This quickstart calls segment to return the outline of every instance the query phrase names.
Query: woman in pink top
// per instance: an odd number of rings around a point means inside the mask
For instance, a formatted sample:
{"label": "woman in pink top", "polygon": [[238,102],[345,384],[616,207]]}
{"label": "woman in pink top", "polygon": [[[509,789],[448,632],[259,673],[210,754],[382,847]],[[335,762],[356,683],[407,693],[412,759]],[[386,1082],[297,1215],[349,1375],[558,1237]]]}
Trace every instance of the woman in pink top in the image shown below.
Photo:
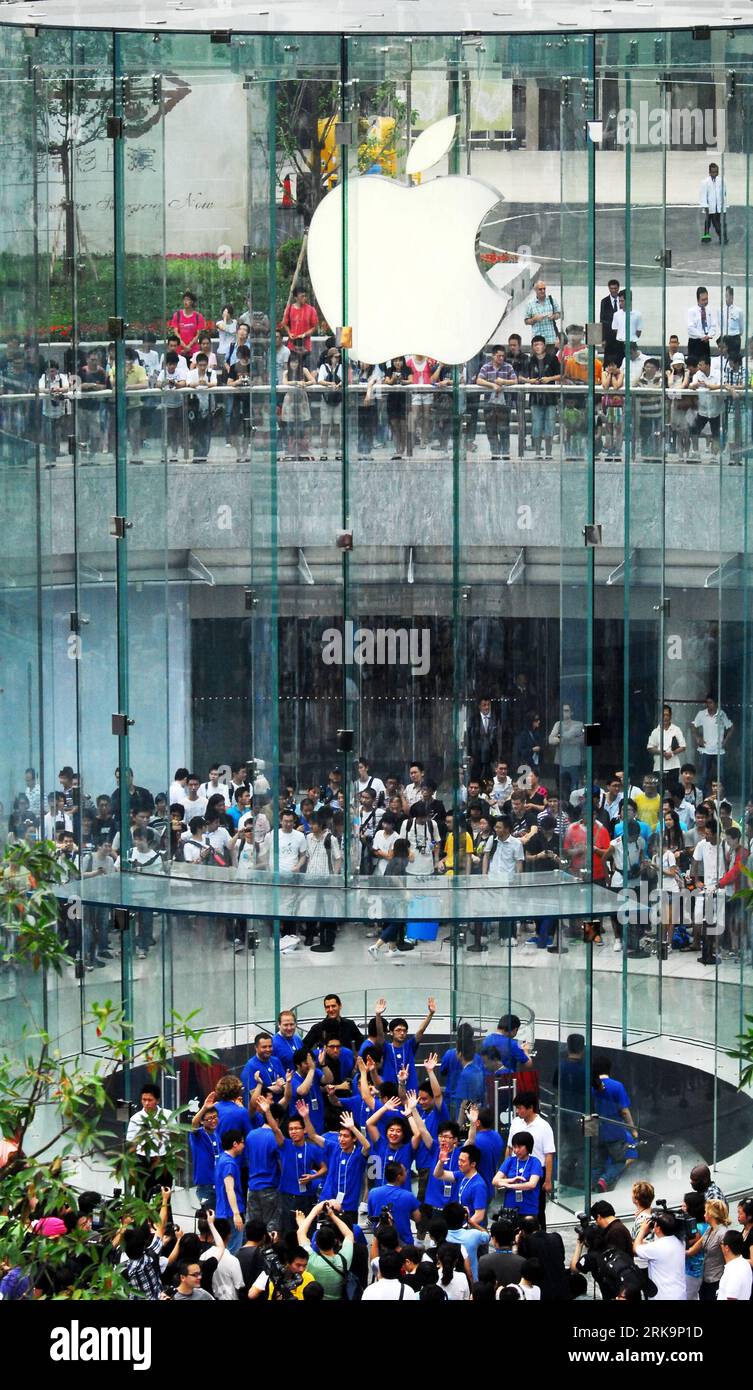
{"label": "woman in pink top", "polygon": [[[414,447],[427,446],[431,430],[431,418],[432,392],[427,389],[411,393],[411,421]],[[411,380],[414,385],[426,388],[430,386],[432,374],[437,364],[433,359],[412,353],[404,358],[411,375]]]}
{"label": "woman in pink top", "polygon": [[181,351],[189,363],[194,352],[198,349],[199,335],[206,327],[206,321],[203,315],[196,310],[196,296],[189,290],[185,290],[183,297],[183,307],[175,312],[168,326],[178,334],[181,344]]}

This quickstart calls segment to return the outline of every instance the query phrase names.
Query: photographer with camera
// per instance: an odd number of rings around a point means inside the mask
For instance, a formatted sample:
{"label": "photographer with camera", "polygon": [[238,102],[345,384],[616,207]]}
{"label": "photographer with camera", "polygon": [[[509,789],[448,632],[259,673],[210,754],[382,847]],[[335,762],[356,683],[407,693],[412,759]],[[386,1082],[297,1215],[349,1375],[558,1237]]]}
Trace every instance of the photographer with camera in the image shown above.
{"label": "photographer with camera", "polygon": [[402,1245],[411,1246],[413,1239],[411,1228],[411,1220],[418,1224],[422,1212],[407,1180],[407,1171],[404,1163],[396,1161],[388,1161],[384,1168],[384,1182],[371,1190],[368,1199],[368,1215],[371,1222],[383,1222],[387,1219],[394,1225]]}
{"label": "photographer with camera", "polygon": [[255,1280],[248,1292],[248,1298],[252,1300],[263,1298],[269,1301],[303,1301],[305,1289],[315,1281],[308,1271],[309,1252],[294,1241],[290,1246],[285,1242],[268,1248],[263,1257],[264,1270]]}
{"label": "photographer with camera", "polygon": [[[336,1199],[317,1203],[307,1215],[300,1210],[296,1212],[297,1238],[300,1246],[309,1252],[307,1271],[324,1289],[324,1301],[339,1301],[345,1299],[353,1299],[360,1295],[360,1286],[354,1276],[350,1275],[354,1251],[353,1233],[339,1215],[339,1205]],[[312,1250],[309,1232],[316,1225],[316,1250]]]}
{"label": "photographer with camera", "polygon": [[[628,1232],[629,1252],[622,1247],[621,1238],[613,1245],[609,1240],[609,1225],[623,1225],[615,1221],[613,1211],[611,1219],[602,1215],[590,1221],[587,1213],[579,1213],[579,1224],[576,1228],[576,1247],[571,1262],[570,1269],[586,1275],[591,1274],[598,1286],[602,1299],[609,1301],[626,1298],[630,1301],[640,1298],[644,1280],[635,1266]],[[597,1207],[609,1206],[605,1203],[596,1203]]]}
{"label": "photographer with camera", "polygon": [[687,1301],[685,1270],[686,1253],[684,1240],[680,1238],[681,1227],[676,1216],[670,1211],[660,1211],[644,1223],[634,1242],[634,1252],[639,1269],[648,1269],[649,1276],[655,1288],[655,1293],[649,1295],[649,1301]]}

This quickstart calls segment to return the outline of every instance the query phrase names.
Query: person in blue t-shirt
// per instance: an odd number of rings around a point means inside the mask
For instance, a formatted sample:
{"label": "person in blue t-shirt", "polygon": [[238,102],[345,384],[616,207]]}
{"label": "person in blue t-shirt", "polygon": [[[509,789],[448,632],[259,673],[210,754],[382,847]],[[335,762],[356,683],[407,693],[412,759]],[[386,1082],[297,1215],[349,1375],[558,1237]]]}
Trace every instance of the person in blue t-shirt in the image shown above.
{"label": "person in blue t-shirt", "polygon": [[445,1206],[442,1214],[447,1227],[446,1239],[448,1243],[461,1245],[469,1261],[473,1280],[478,1279],[478,1264],[479,1254],[485,1253],[488,1248],[489,1234],[486,1230],[473,1227],[467,1221],[466,1209],[457,1201],[452,1201]]}
{"label": "person in blue t-shirt", "polygon": [[321,1068],[317,1067],[315,1059],[309,1050],[301,1046],[293,1055],[293,1069],[291,1077],[291,1094],[289,1110],[293,1112],[296,1102],[300,1099],[305,1100],[308,1105],[312,1124],[319,1134],[325,1133],[325,1101],[322,1089],[323,1073]]}
{"label": "person in blue t-shirt", "polygon": [[[405,1114],[401,1113],[402,1103],[398,1096],[389,1099],[369,1116],[366,1123],[367,1134],[371,1145],[368,1169],[368,1178],[379,1183],[383,1182],[387,1163],[392,1162],[402,1165],[408,1173],[412,1170],[415,1153],[421,1141],[418,1131],[414,1131],[409,1122],[410,1111],[406,1105]],[[409,1093],[408,1101],[414,1111],[417,1103],[416,1092]],[[385,1133],[380,1131],[380,1122],[384,1117],[386,1121]]]}
{"label": "person in blue t-shirt", "polygon": [[344,1220],[352,1226],[356,1220],[369,1148],[369,1141],[357,1127],[351,1113],[344,1111],[340,1113],[340,1126],[337,1133],[327,1133],[323,1137],[317,1134],[311,1123],[306,1103],[299,1101],[296,1108],[305,1125],[307,1138],[324,1151],[323,1157],[327,1165],[327,1171],[320,1193],[321,1200],[337,1201]]}
{"label": "person in blue t-shirt", "polygon": [[336,1025],[327,1023],[325,1027],[325,1039],[324,1044],[317,1054],[317,1062],[323,1073],[323,1085],[325,1109],[325,1130],[337,1130],[341,1111],[348,1108],[352,1092],[352,1079],[355,1066],[355,1055],[351,1049],[343,1045],[336,1031]]}
{"label": "person in blue t-shirt", "polygon": [[594,1108],[600,1118],[597,1157],[597,1187],[603,1192],[612,1189],[624,1170],[637,1159],[637,1145],[638,1133],[632,1117],[630,1099],[624,1085],[619,1081],[611,1077],[611,1063],[607,1057],[601,1057],[595,1062],[592,1091]]}
{"label": "person in blue t-shirt", "polygon": [[214,1208],[215,1216],[228,1220],[233,1228],[227,1247],[229,1253],[234,1253],[243,1243],[244,1222],[243,1215],[243,1196],[241,1184],[240,1162],[244,1149],[244,1139],[240,1130],[228,1130],[223,1137],[223,1151],[217,1161],[215,1168],[215,1193]]}
{"label": "person in blue t-shirt", "polygon": [[504,1143],[501,1136],[495,1129],[493,1112],[490,1106],[477,1107],[472,1105],[467,1111],[470,1124],[468,1143],[475,1144],[481,1155],[477,1169],[486,1183],[489,1200],[492,1196],[492,1180],[498,1169],[504,1153]]}
{"label": "person in blue t-shirt", "polygon": [[534,1139],[530,1133],[523,1131],[512,1135],[510,1142],[512,1153],[501,1165],[493,1180],[493,1186],[504,1192],[504,1208],[511,1210],[522,1216],[528,1215],[537,1216],[539,1208],[539,1187],[543,1178],[543,1167],[540,1161],[533,1156]]}
{"label": "person in blue t-shirt", "polygon": [[[458,1170],[458,1160],[460,1152],[460,1131],[457,1122],[447,1119],[439,1119],[436,1147],[437,1159],[442,1152],[442,1169],[438,1177],[433,1169],[426,1185],[425,1200],[426,1206],[430,1209],[442,1210],[448,1203],[454,1200],[453,1196]],[[446,1180],[443,1176],[445,1170],[453,1176]],[[435,1159],[435,1168],[439,1165]],[[430,1216],[430,1210],[424,1214]]]}
{"label": "person in blue t-shirt", "polygon": [[189,1139],[192,1157],[193,1179],[199,1204],[213,1206],[215,1199],[215,1186],[214,1171],[216,1162],[222,1152],[222,1146],[218,1132],[219,1116],[214,1104],[216,1092],[212,1091],[206,1097],[200,1108],[192,1118]]}
{"label": "person in blue t-shirt", "polygon": [[397,1082],[401,1079],[401,1073],[406,1073],[402,1078],[407,1090],[416,1090],[418,1086],[418,1078],[415,1063],[415,1054],[418,1046],[433,1018],[437,1007],[435,999],[430,997],[427,1003],[427,1014],[416,1030],[415,1034],[409,1034],[407,1019],[400,1017],[394,1018],[389,1025],[389,1039],[384,1044],[381,1070],[382,1080]]}
{"label": "person in blue t-shirt", "polygon": [[247,1219],[257,1219],[264,1222],[268,1231],[280,1232],[281,1214],[279,1191],[280,1168],[279,1152],[284,1142],[284,1136],[278,1123],[283,1110],[263,1095],[258,1101],[258,1107],[264,1119],[263,1127],[251,1131],[246,1140],[246,1158],[248,1169],[248,1184]]}
{"label": "person in blue t-shirt", "polygon": [[439,1072],[444,1081],[444,1095],[446,1103],[450,1105],[455,1101],[457,1082],[464,1064],[457,1048],[453,1047],[446,1050],[442,1056],[439,1068]]}
{"label": "person in blue t-shirt", "polygon": [[295,1051],[302,1047],[302,1038],[297,1031],[295,1014],[291,1011],[285,1010],[278,1015],[278,1030],[272,1039],[272,1054],[280,1063],[285,1072],[291,1070],[294,1064],[293,1059]]}
{"label": "person in blue t-shirt", "polygon": [[317,1199],[317,1185],[327,1172],[320,1148],[307,1139],[303,1118],[294,1112],[288,1120],[288,1134],[279,1150],[280,1166],[279,1188],[281,1209],[285,1218],[285,1231],[294,1231],[296,1226],[296,1211],[309,1212]]}
{"label": "person in blue t-shirt", "polygon": [[460,1204],[468,1214],[468,1223],[472,1228],[484,1229],[488,1199],[486,1184],[478,1172],[478,1164],[481,1156],[477,1146],[468,1143],[459,1151],[457,1172],[453,1172],[449,1167],[445,1167],[443,1147],[440,1142],[439,1154],[433,1175],[444,1185],[452,1184],[452,1200]]}
{"label": "person in blue t-shirt", "polygon": [[214,1094],[215,1098],[214,1105],[218,1115],[217,1135],[220,1141],[225,1132],[232,1128],[240,1129],[245,1137],[255,1126],[243,1101],[243,1085],[239,1077],[232,1074],[225,1074],[217,1083]]}
{"label": "person in blue t-shirt", "polygon": [[423,1065],[427,1073],[427,1080],[419,1085],[417,1094],[418,1102],[414,1119],[422,1121],[428,1135],[428,1140],[422,1134],[422,1141],[416,1152],[415,1162],[418,1179],[417,1195],[421,1203],[426,1201],[426,1189],[434,1168],[438,1151],[437,1136],[440,1121],[450,1119],[436,1071],[440,1062],[436,1053],[430,1055],[424,1060]]}
{"label": "person in blue t-shirt", "polygon": [[496,1030],[488,1034],[481,1045],[481,1051],[491,1048],[497,1049],[505,1073],[513,1073],[520,1067],[526,1067],[530,1065],[529,1051],[526,1047],[519,1044],[516,1040],[521,1024],[520,1018],[514,1014],[507,1014],[500,1018]]}
{"label": "person in blue t-shirt", "polygon": [[259,1083],[270,1090],[275,1099],[279,1099],[285,1087],[285,1069],[273,1054],[273,1039],[271,1034],[263,1032],[256,1035],[254,1042],[254,1053],[241,1071],[245,1103],[248,1104],[251,1093]]}
{"label": "person in blue t-shirt", "polygon": [[372,1189],[368,1199],[368,1216],[373,1223],[379,1220],[385,1207],[389,1207],[391,1219],[401,1245],[411,1245],[413,1240],[411,1221],[418,1222],[421,1215],[417,1201],[409,1186],[405,1186],[407,1174],[403,1163],[389,1161],[384,1167],[384,1183]]}

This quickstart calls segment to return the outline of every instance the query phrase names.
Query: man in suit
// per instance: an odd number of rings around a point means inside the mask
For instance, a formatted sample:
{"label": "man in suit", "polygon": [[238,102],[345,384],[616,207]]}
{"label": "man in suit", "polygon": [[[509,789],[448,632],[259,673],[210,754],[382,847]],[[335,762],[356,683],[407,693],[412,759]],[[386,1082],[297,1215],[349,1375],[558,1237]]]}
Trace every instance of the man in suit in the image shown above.
{"label": "man in suit", "polygon": [[621,364],[624,353],[624,344],[618,344],[616,332],[613,327],[613,318],[619,307],[618,298],[620,286],[619,280],[613,278],[608,281],[608,294],[601,300],[599,317],[602,325],[602,339],[604,351],[604,366],[612,363]]}
{"label": "man in suit", "polygon": [[490,698],[486,697],[480,699],[477,709],[469,716],[466,731],[466,749],[471,764],[470,777],[477,780],[491,778],[500,755],[500,728],[497,718],[492,714]]}

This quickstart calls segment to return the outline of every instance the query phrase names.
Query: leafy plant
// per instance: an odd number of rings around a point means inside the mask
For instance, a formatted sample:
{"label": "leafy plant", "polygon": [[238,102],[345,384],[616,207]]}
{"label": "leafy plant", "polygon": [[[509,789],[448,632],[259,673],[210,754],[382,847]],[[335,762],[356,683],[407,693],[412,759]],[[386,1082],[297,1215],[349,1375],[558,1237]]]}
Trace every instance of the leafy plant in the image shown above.
{"label": "leafy plant", "polygon": [[[62,1055],[49,1032],[23,1029],[19,1043],[0,1052],[0,1135],[10,1153],[0,1171],[0,1275],[15,1269],[45,1293],[76,1299],[128,1298],[134,1294],[112,1258],[112,1239],[123,1225],[157,1218],[156,1206],[136,1195],[139,1158],[123,1148],[114,1129],[114,1085],[126,1065],[144,1067],[152,1079],[173,1075],[176,1056],[187,1056],[197,1062],[209,1062],[213,1056],[202,1044],[195,1013],[171,1015],[168,1030],[139,1045],[134,1043],[130,1021],[118,1004],[108,999],[93,1004],[83,1023],[97,1035],[98,1053],[94,1058]],[[50,842],[7,846],[0,871],[0,930],[6,943],[2,961],[21,983],[26,976],[60,973],[69,955],[58,931],[58,901],[53,887],[65,877]],[[78,1194],[73,1182],[74,1166],[84,1160],[96,1165],[110,1185],[121,1187],[127,1193],[117,1205],[103,1203],[99,1228],[94,1236],[85,1219],[77,1222]],[[146,1156],[167,1144],[161,1164],[175,1175],[182,1160],[187,1129],[175,1112],[167,1123],[147,1121],[142,1132]],[[37,1226],[38,1217],[62,1216],[70,1229],[53,1238]]]}

